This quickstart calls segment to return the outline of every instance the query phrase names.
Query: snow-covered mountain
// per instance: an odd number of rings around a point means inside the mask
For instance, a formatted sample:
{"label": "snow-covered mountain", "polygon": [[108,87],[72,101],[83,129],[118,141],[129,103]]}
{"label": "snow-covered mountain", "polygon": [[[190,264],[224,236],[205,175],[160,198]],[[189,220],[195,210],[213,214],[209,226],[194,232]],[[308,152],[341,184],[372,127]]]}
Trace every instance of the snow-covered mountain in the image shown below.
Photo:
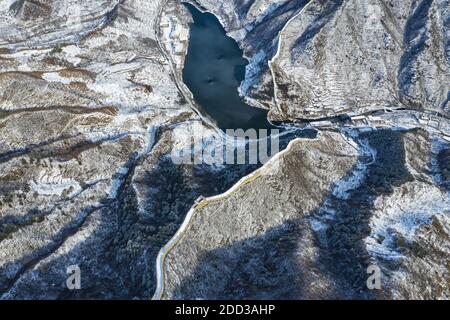
{"label": "snow-covered mountain", "polygon": [[[227,166],[175,164],[169,155],[192,144],[190,138],[206,137],[220,146],[229,141],[193,98],[182,74],[189,43],[190,12],[177,0],[4,0],[0,2],[0,297],[4,299],[142,298],[199,298],[314,299],[345,298],[445,299],[450,297],[450,138],[449,103],[450,63],[450,4],[448,0],[197,0],[190,3],[217,16],[229,36],[235,39],[250,62],[239,91],[248,104],[269,110],[269,119],[316,131],[318,136],[293,139],[288,147],[264,166],[244,165]],[[81,269],[82,290],[69,290],[66,285],[68,266],[77,265]],[[369,290],[366,285],[370,265],[381,269],[382,290]]]}

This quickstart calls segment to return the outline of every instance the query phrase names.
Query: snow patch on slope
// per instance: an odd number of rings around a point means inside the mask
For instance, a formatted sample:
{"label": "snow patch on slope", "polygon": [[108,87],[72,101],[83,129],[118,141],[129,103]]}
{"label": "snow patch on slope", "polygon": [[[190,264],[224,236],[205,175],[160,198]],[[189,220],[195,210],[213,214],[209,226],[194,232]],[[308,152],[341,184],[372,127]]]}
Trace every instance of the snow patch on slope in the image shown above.
{"label": "snow patch on slope", "polygon": [[381,196],[375,201],[374,212],[370,225],[372,231],[370,236],[365,240],[367,249],[370,254],[377,258],[392,259],[401,258],[402,256],[397,247],[396,240],[402,238],[408,241],[412,241],[416,231],[421,225],[429,223],[431,217],[446,211],[450,206],[450,200],[447,193],[439,188],[422,182],[415,181],[404,185],[394,190],[393,194],[386,196]]}

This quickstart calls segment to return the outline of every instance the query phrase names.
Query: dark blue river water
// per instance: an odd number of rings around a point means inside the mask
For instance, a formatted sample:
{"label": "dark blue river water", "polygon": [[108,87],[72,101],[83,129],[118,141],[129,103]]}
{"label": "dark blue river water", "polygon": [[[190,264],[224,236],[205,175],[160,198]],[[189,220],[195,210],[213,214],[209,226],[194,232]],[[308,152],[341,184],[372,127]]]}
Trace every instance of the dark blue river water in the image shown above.
{"label": "dark blue river water", "polygon": [[218,20],[213,14],[201,12],[191,4],[184,3],[192,14],[194,21],[190,30],[189,48],[183,73],[183,80],[192,92],[197,103],[201,106],[202,110],[215,120],[221,129],[235,129],[239,128],[246,129],[252,128],[256,129],[271,128],[270,124],[267,120],[267,111],[262,109],[252,107],[246,104],[239,95],[238,89],[245,76],[245,69],[248,63],[235,40],[227,36],[224,29]]}

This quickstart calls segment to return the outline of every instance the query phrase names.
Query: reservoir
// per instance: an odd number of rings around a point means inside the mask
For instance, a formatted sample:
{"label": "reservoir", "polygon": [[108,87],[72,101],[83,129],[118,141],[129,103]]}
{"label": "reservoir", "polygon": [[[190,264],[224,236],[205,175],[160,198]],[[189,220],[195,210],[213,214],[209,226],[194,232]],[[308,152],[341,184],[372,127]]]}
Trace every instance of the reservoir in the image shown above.
{"label": "reservoir", "polygon": [[190,34],[189,47],[183,72],[183,80],[193,94],[195,101],[199,104],[203,111],[216,121],[218,127],[222,129],[268,129],[273,128],[267,119],[267,111],[247,105],[239,95],[238,89],[245,76],[245,69],[248,62],[243,56],[243,52],[239,47],[235,40],[227,36],[225,31],[217,18],[212,13],[203,13],[191,4],[184,3],[192,15],[194,22],[190,28]]}

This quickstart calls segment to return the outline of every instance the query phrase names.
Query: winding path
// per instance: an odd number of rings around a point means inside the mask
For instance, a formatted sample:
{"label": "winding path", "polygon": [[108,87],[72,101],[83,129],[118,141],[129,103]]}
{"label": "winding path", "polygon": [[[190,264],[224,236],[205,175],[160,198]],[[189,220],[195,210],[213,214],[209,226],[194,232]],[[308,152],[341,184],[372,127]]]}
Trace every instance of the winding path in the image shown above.
{"label": "winding path", "polygon": [[156,264],[157,282],[157,286],[154,294],[151,300],[158,300],[162,299],[164,294],[165,278],[164,271],[165,259],[170,252],[182,239],[185,233],[193,220],[194,215],[200,210],[213,203],[225,200],[245,186],[265,175],[266,172],[278,165],[280,158],[291,150],[295,144],[299,143],[303,139],[297,138],[290,142],[287,148],[277,154],[268,162],[264,166],[239,180],[234,186],[224,193],[219,195],[207,198],[204,198],[197,202],[189,211],[182,225],[174,236],[160,251],[157,258]]}

